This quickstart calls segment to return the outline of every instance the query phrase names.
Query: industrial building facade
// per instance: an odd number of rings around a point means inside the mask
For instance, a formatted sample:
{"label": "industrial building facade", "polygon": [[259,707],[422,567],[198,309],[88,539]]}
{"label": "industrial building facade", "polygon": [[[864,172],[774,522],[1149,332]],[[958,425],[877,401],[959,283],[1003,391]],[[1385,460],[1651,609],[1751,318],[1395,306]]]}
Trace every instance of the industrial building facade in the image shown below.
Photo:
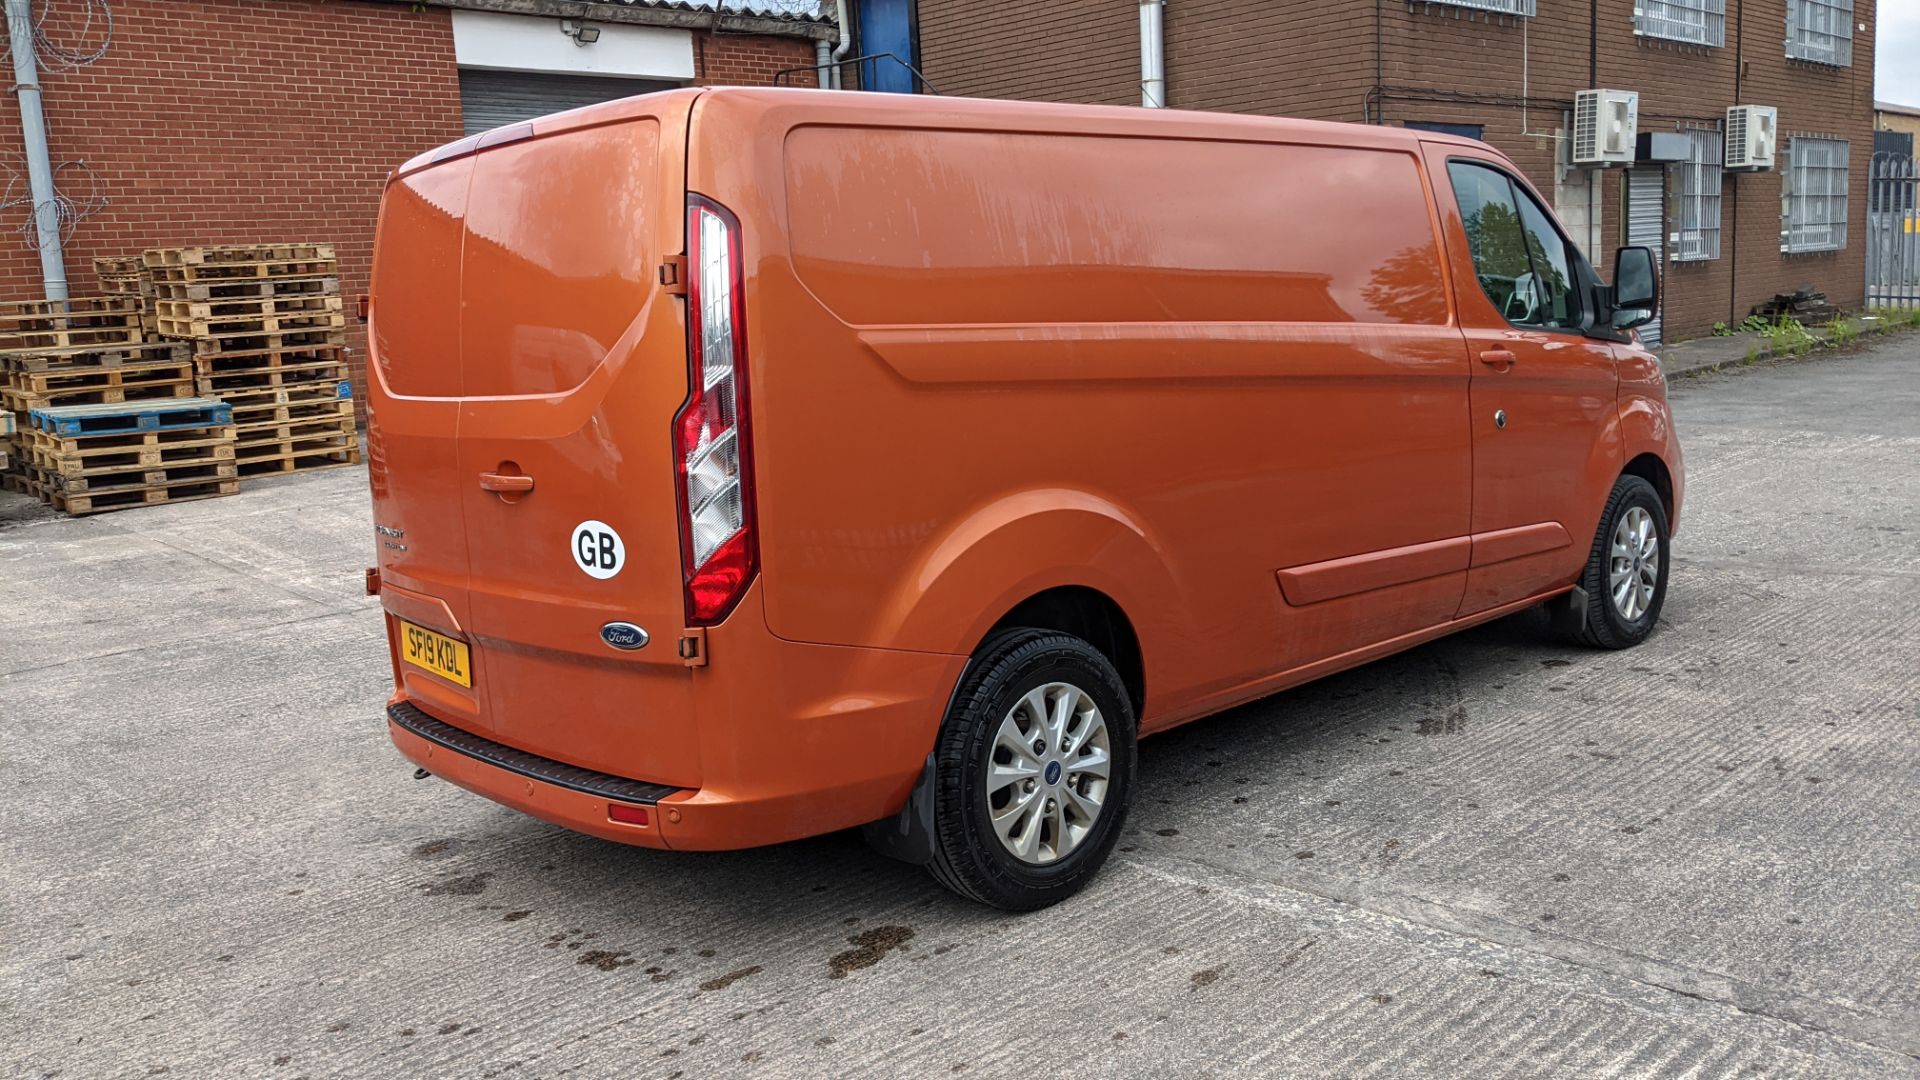
{"label": "industrial building facade", "polygon": [[[1572,235],[1605,273],[1614,247],[1631,242],[1654,246],[1667,270],[1662,332],[1669,341],[1704,335],[1718,322],[1736,324],[1774,294],[1811,286],[1844,308],[1864,302],[1864,207],[1873,137],[1874,0],[1332,0],[1165,0],[1162,8],[1165,104],[1170,107],[1427,127],[1484,139],[1510,156],[1553,203]],[[1110,104],[1141,103],[1142,17],[1135,4],[1116,0],[1009,0],[996,6],[986,33],[978,5],[960,0],[917,0],[917,66],[940,93]],[[1569,146],[1576,92],[1597,87],[1638,93],[1638,132],[1684,136],[1660,141],[1664,160],[1603,168],[1573,166]],[[1776,156],[1772,168],[1729,172],[1723,160],[1727,108],[1739,104],[1777,109]]]}
{"label": "industrial building facade", "polygon": [[[791,11],[816,11],[818,5],[790,0],[713,4],[608,0],[111,0],[111,35],[72,16],[84,9],[74,4],[48,6],[44,33],[84,63],[46,62],[39,78],[62,221],[65,272],[73,297],[99,292],[92,260],[172,245],[327,242],[339,252],[341,288],[349,297],[365,292],[379,199],[388,172],[416,154],[480,128],[665,86],[770,83],[781,70],[814,63],[817,42],[833,38],[832,24]],[[19,300],[48,296],[21,157],[20,113],[13,94],[0,105],[0,142],[13,179],[0,219],[0,298]],[[356,396],[364,386],[362,328],[350,323],[349,342]],[[781,81],[811,86],[814,71],[802,69]]]}

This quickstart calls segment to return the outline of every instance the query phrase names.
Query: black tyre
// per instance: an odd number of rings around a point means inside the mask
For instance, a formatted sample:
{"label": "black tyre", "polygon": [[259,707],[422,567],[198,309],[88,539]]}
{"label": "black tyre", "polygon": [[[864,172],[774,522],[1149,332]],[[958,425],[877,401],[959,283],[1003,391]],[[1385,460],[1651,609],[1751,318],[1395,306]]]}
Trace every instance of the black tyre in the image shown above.
{"label": "black tyre", "polygon": [[973,900],[1006,910],[1025,911],[1045,907],[1073,895],[1100,869],[1120,834],[1132,797],[1136,760],[1135,716],[1121,680],[1109,660],[1082,639],[1048,630],[1016,629],[992,634],[970,661],[943,723],[935,752],[934,836],[930,870],[945,886]]}
{"label": "black tyre", "polygon": [[1670,569],[1668,523],[1665,507],[1656,489],[1640,476],[1626,475],[1619,478],[1607,502],[1580,585],[1584,592],[1585,612],[1572,636],[1576,641],[1593,647],[1619,649],[1639,644],[1652,632],[1662,608]]}

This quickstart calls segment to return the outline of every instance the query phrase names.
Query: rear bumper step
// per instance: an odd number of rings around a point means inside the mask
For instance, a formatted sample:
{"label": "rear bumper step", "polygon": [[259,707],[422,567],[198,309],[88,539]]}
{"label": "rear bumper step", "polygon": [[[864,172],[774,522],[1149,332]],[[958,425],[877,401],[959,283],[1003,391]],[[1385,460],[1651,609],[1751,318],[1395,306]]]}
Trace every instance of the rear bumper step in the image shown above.
{"label": "rear bumper step", "polygon": [[512,748],[452,726],[432,717],[407,701],[387,707],[387,716],[390,722],[425,740],[488,765],[552,785],[619,802],[653,804],[681,790],[675,787],[627,779],[566,764]]}

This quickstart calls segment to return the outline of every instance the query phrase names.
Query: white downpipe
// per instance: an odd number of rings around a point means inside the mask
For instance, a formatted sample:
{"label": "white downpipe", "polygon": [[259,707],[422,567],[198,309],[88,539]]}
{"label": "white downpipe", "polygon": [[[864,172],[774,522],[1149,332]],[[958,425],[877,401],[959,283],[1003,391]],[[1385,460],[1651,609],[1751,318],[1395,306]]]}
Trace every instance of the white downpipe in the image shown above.
{"label": "white downpipe", "polygon": [[1165,84],[1163,17],[1166,0],[1139,0],[1142,107],[1165,108],[1167,104]]}
{"label": "white downpipe", "polygon": [[57,300],[68,300],[68,284],[64,267],[59,215],[46,134],[37,69],[30,0],[5,0],[5,15],[9,31],[26,162],[46,298]]}
{"label": "white downpipe", "polygon": [[832,88],[842,89],[842,63],[852,46],[852,37],[850,32],[848,7],[847,0],[836,0],[836,27],[838,35],[838,42],[832,53],[833,66],[831,76]]}
{"label": "white downpipe", "polygon": [[830,84],[830,73],[832,69],[832,45],[825,39],[816,39],[816,85],[820,88],[828,88]]}

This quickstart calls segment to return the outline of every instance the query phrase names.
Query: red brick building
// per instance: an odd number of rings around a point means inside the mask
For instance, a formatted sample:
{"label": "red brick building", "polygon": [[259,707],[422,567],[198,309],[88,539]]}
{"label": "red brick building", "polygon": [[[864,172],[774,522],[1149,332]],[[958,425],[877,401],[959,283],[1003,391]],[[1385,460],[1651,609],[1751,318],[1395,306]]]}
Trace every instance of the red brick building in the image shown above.
{"label": "red brick building", "polygon": [[[778,70],[815,63],[815,41],[834,39],[832,23],[792,12],[817,8],[794,0],[713,4],[531,0],[111,0],[112,39],[79,22],[79,4],[42,2],[49,39],[72,50],[107,47],[86,67],[45,66],[40,79],[57,188],[77,211],[92,208],[65,237],[65,263],[72,296],[98,292],[91,260],[166,245],[327,240],[337,244],[346,295],[365,292],[378,199],[386,173],[418,152],[461,137],[463,131],[673,84],[769,83]],[[18,106],[9,94],[0,106],[0,157],[18,174],[0,222],[0,300],[45,296],[27,197]],[[364,344],[355,325],[350,334],[357,383]],[[795,84],[812,85],[811,70],[788,77]]]}
{"label": "red brick building", "polygon": [[[1774,293],[1812,284],[1840,306],[1859,306],[1864,298],[1866,185],[1873,138],[1874,0],[1165,0],[1164,15],[1166,104],[1175,107],[1442,128],[1483,138],[1516,159],[1604,272],[1613,248],[1630,240],[1661,248],[1667,281],[1664,330],[1674,340],[1706,334],[1717,320],[1735,324]],[[1141,102],[1140,18],[1136,4],[1119,0],[1005,0],[985,19],[980,5],[959,0],[918,0],[914,19],[921,71],[943,93],[1114,104]],[[1603,169],[1572,166],[1566,151],[1576,92],[1591,86],[1638,92],[1638,132],[1688,133],[1686,159]],[[1764,171],[1725,171],[1721,143],[1728,106],[1752,104],[1778,109],[1776,165]]]}

